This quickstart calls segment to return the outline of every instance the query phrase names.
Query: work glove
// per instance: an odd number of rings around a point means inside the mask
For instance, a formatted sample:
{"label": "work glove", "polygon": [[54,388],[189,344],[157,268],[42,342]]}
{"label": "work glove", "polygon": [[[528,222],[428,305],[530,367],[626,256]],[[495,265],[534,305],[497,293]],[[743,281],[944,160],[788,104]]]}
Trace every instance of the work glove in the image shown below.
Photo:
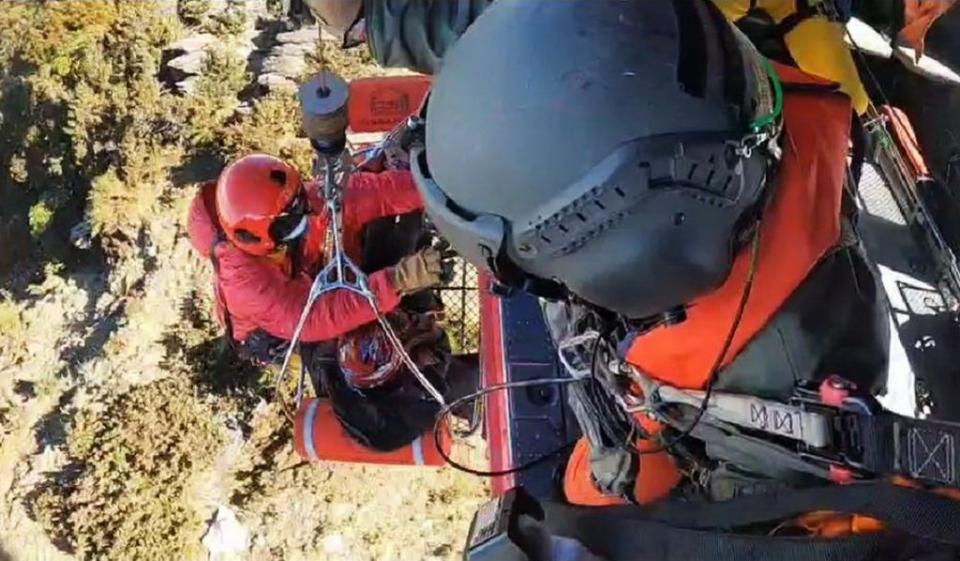
{"label": "work glove", "polygon": [[429,288],[450,282],[453,276],[455,263],[454,258],[456,254],[445,241],[440,241],[412,255],[403,258],[392,270],[392,278],[394,286],[400,295],[405,296]]}

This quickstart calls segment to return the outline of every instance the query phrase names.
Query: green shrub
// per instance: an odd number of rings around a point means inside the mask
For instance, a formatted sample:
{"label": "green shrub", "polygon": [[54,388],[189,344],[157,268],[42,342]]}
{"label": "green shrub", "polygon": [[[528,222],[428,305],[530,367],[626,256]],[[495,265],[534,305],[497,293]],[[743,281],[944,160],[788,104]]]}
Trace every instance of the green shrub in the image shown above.
{"label": "green shrub", "polygon": [[105,173],[95,178],[92,182],[89,199],[90,216],[94,234],[113,231],[118,229],[120,218],[116,214],[115,209],[119,206],[125,206],[129,199],[129,194],[124,184],[119,178],[115,170],[111,169]]}
{"label": "green shrub", "polygon": [[155,138],[130,133],[120,145],[121,163],[119,168],[111,168],[93,180],[88,197],[88,211],[94,235],[105,236],[122,236],[128,239],[134,239],[137,233],[150,218],[169,179],[170,169],[180,161],[183,153],[182,148],[176,145],[164,145],[157,142]]}
{"label": "green shrub", "polygon": [[275,18],[281,18],[285,16],[284,5],[285,4],[284,0],[267,0],[266,4],[267,10],[270,15]]}
{"label": "green shrub", "polygon": [[345,50],[340,48],[336,43],[329,41],[318,41],[316,52],[307,57],[307,70],[304,77],[312,75],[324,68],[336,73],[347,80],[376,75],[382,75],[384,71],[376,62],[367,48],[358,48]]}
{"label": "green shrub", "polygon": [[219,143],[226,123],[233,117],[239,104],[238,93],[250,83],[250,76],[246,69],[246,62],[229,49],[209,49],[204,60],[203,70],[193,93],[187,101],[185,118],[188,128],[187,136],[193,145],[199,148],[208,148]]}
{"label": "green shrub", "polygon": [[159,69],[160,50],[174,37],[175,25],[160,15],[150,2],[114,2],[110,0],[66,0],[37,6],[17,4],[4,8],[4,19],[0,19],[0,43],[5,45],[6,60],[0,60],[0,67],[21,68],[21,79],[5,93],[7,103],[17,102],[24,111],[17,120],[30,128],[6,127],[0,133],[0,151],[11,150],[24,154],[28,174],[34,186],[47,187],[52,159],[62,158],[62,173],[81,177],[96,161],[95,156],[109,143],[119,141],[126,129],[135,121],[154,118],[165,109],[150,105],[157,102],[155,75]]}
{"label": "green shrub", "polygon": [[[56,2],[5,2],[0,12],[0,113],[17,116],[17,120],[6,120],[0,128],[0,196],[9,202],[0,213],[28,215],[31,231],[35,235],[50,223],[51,213],[66,202],[89,197],[90,178],[104,175],[112,165],[121,180],[136,186],[140,184],[126,179],[137,174],[127,170],[129,155],[117,155],[133,135],[151,139],[145,148],[150,152],[167,151],[167,144],[176,144],[179,140],[157,134],[170,127],[169,115],[177,100],[162,91],[156,79],[162,50],[178,33],[176,18],[165,17],[154,2],[116,2],[112,0],[64,0]],[[151,183],[146,194],[126,197],[140,202],[155,194]]]}
{"label": "green shrub", "polygon": [[42,200],[30,207],[28,216],[31,233],[34,237],[38,237],[44,233],[49,226],[54,214],[53,210],[48,206],[47,202]]}
{"label": "green shrub", "polygon": [[282,91],[274,91],[256,102],[251,113],[226,128],[222,140],[222,153],[226,159],[232,159],[251,152],[265,152],[287,160],[307,176],[311,170],[313,152],[307,140],[300,136],[301,125],[299,103],[295,93]]}
{"label": "green shrub", "polygon": [[246,3],[242,0],[228,0],[227,6],[222,12],[211,17],[209,22],[204,26],[205,30],[222,37],[235,36],[239,35],[247,29],[248,20]]}
{"label": "green shrub", "polygon": [[186,23],[192,25],[197,25],[204,21],[212,6],[211,0],[179,0],[177,6],[178,16]]}
{"label": "green shrub", "polygon": [[217,426],[212,408],[195,395],[193,389],[183,381],[168,379],[134,389],[113,399],[100,412],[84,411],[78,417],[71,431],[69,458],[78,471],[71,480],[53,482],[41,491],[35,501],[35,509],[51,534],[69,544],[79,559],[113,561],[136,559],[152,560],[198,558],[204,520],[192,507],[190,497],[192,480],[212,467],[215,456],[225,441],[224,432]]}

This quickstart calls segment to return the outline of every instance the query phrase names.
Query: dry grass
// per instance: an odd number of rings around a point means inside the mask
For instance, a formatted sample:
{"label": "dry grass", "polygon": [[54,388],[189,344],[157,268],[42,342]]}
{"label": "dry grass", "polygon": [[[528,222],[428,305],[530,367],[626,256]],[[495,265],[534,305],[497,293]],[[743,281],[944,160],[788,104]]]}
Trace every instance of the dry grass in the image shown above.
{"label": "dry grass", "polygon": [[20,308],[13,302],[8,300],[0,301],[0,336],[8,338],[16,338],[23,334],[23,324],[20,313]]}
{"label": "dry grass", "polygon": [[26,332],[26,326],[22,316],[20,306],[8,299],[2,299],[0,303],[0,365],[9,362],[13,362],[21,353],[26,344],[25,338]]}

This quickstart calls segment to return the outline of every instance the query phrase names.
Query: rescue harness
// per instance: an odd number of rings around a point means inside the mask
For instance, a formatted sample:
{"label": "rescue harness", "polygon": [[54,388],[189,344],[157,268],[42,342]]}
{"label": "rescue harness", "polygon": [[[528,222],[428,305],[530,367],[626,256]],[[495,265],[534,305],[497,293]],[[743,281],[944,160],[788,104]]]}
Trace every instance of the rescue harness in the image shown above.
{"label": "rescue harness", "polygon": [[755,444],[767,448],[771,454],[795,454],[809,466],[809,473],[837,483],[849,483],[860,478],[883,478],[897,475],[932,484],[960,488],[957,441],[960,436],[960,425],[940,421],[910,418],[884,410],[872,397],[859,395],[850,383],[837,376],[827,377],[818,388],[799,388],[793,398],[786,403],[745,395],[717,392],[707,398],[705,392],[684,390],[659,383],[644,376],[630,366],[627,375],[643,388],[646,398],[627,409],[631,412],[646,412],[679,430],[688,429],[688,424],[664,412],[671,407],[703,407],[704,413],[700,423],[717,431],[692,429],[692,436],[709,442],[715,438],[752,439]]}

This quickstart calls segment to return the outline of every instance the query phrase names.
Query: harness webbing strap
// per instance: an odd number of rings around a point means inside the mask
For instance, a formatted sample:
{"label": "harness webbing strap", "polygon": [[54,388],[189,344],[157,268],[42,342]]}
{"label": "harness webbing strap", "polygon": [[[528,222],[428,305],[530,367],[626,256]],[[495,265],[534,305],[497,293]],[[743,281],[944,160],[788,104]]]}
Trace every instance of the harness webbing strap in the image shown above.
{"label": "harness webbing strap", "polygon": [[[874,416],[860,415],[847,415],[846,426],[856,429],[844,431],[852,437],[841,446],[841,451],[854,458],[858,457],[867,470],[880,474],[894,474],[952,487],[960,487],[960,475],[957,470],[960,459],[957,443],[960,438],[960,425],[938,421],[913,419],[886,412]],[[960,527],[956,530],[960,536]]]}
{"label": "harness webbing strap", "polygon": [[218,231],[217,235],[210,247],[209,256],[214,272],[214,283],[217,298],[222,306],[223,312],[224,325],[228,342],[232,345],[234,342],[234,333],[231,316],[229,309],[220,284],[219,275],[219,261],[216,254],[216,250],[219,244],[226,241],[226,239],[222,231]]}
{"label": "harness webbing strap", "polygon": [[778,24],[777,29],[780,37],[784,37],[794,30],[800,24],[806,20],[818,14],[816,8],[812,6],[808,0],[797,0],[795,11],[787,16]]}
{"label": "harness webbing strap", "polygon": [[[900,476],[930,484],[960,489],[960,424],[924,419],[913,419],[882,410],[872,414],[850,410],[808,409],[800,405],[778,404],[755,398],[718,393],[708,406],[704,424],[726,423],[749,430],[753,434],[774,435],[782,440],[762,439],[772,452],[792,449],[784,444],[782,438],[793,438],[801,443],[797,450],[814,459],[814,465],[840,464],[857,472],[865,472],[879,478]],[[710,440],[709,436],[695,432],[699,439]],[[684,402],[675,398],[673,402]]]}
{"label": "harness webbing strap", "polygon": [[[623,506],[583,508],[554,504],[543,504],[547,519],[540,525],[546,533],[577,539],[593,552],[611,561],[663,561],[699,559],[722,560],[830,561],[854,561],[872,559],[919,559],[937,552],[955,552],[960,545],[960,503],[930,492],[892,485],[885,481],[845,486],[830,486],[805,489],[785,489],[775,493],[741,497],[727,502],[671,501],[652,507]],[[829,539],[730,533],[733,529],[790,519],[805,513],[824,510],[845,513],[856,513],[880,519],[887,524],[888,531]]]}
{"label": "harness webbing strap", "polygon": [[319,399],[311,400],[303,422],[304,442],[306,452],[309,461],[314,462],[321,460],[316,450],[314,430],[315,421],[319,405]]}
{"label": "harness webbing strap", "polygon": [[[641,515],[664,523],[692,529],[729,529],[790,519],[813,511],[827,511],[868,516],[885,522],[889,528],[922,539],[953,546],[960,546],[960,502],[931,492],[877,481],[847,485],[833,485],[804,489],[784,488],[774,492],[722,502],[679,502],[665,503]],[[629,509],[622,509],[617,515],[629,515]],[[635,509],[633,517],[638,517]]]}
{"label": "harness webbing strap", "polygon": [[[960,424],[934,420],[909,418],[881,409],[870,400],[854,399],[841,409],[825,405],[813,405],[803,402],[781,403],[745,395],[715,392],[706,404],[704,392],[684,390],[658,384],[640,376],[637,380],[646,395],[654,396],[665,403],[704,408],[703,424],[731,431],[731,426],[746,430],[759,443],[774,452],[792,451],[820,466],[835,464],[878,477],[901,476],[926,483],[960,489],[960,448]],[[694,431],[695,438],[714,443],[726,437]],[[797,449],[787,445],[785,438],[799,443]],[[672,423],[681,429],[685,425]]]}
{"label": "harness webbing strap", "polygon": [[607,561],[684,561],[699,560],[722,561],[856,561],[906,559],[915,551],[911,544],[895,540],[888,534],[867,534],[838,539],[805,538],[723,533],[712,530],[685,529],[655,521],[625,518],[601,509],[589,510],[575,510],[564,505],[544,504],[545,522],[532,522],[546,534],[576,539],[592,552]]}

